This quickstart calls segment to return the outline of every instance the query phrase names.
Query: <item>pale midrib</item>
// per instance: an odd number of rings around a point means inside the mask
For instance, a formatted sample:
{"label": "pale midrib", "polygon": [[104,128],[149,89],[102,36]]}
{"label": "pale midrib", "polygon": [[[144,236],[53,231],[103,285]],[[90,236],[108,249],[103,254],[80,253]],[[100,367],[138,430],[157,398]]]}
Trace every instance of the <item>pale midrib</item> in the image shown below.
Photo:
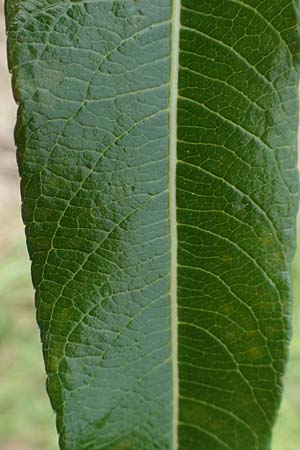
{"label": "pale midrib", "polygon": [[178,416],[179,410],[178,406],[179,398],[178,356],[178,328],[177,295],[177,224],[176,201],[176,175],[177,153],[177,110],[178,88],[179,58],[179,44],[180,16],[181,0],[173,0],[172,5],[172,23],[171,46],[171,61],[170,84],[170,133],[169,156],[169,203],[170,225],[170,250],[171,254],[170,263],[170,288],[171,310],[171,327],[172,349],[172,373],[173,395],[173,445],[172,450],[178,450]]}

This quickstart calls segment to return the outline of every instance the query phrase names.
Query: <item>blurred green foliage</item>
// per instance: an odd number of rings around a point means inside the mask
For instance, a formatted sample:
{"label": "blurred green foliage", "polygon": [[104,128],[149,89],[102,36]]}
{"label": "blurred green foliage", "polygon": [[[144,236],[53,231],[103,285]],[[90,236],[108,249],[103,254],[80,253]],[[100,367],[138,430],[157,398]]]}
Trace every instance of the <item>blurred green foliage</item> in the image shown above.
{"label": "blurred green foliage", "polygon": [[300,226],[298,229],[298,247],[296,256],[294,260],[293,269],[293,291],[294,296],[293,319],[293,334],[290,351],[290,356],[285,380],[283,401],[273,435],[273,446],[272,450],[299,450],[300,446]]}
{"label": "blurred green foliage", "polygon": [[[55,430],[55,419],[45,391],[45,379],[38,330],[36,326],[32,291],[29,273],[29,264],[21,227],[17,226],[16,232],[11,232],[11,227],[0,239],[0,300],[1,304],[0,331],[0,450],[58,450],[57,438]],[[300,240],[293,270],[295,304],[294,309],[294,331],[288,368],[285,383],[284,397],[277,424],[274,431],[273,450],[299,450],[300,434],[300,314]]]}
{"label": "blurred green foliage", "polygon": [[45,380],[39,335],[35,320],[34,304],[29,272],[29,263],[27,254],[25,249],[24,236],[20,227],[13,233],[6,228],[0,240],[0,302],[1,306],[0,327],[0,450],[58,450],[54,415],[51,409],[45,390]]}

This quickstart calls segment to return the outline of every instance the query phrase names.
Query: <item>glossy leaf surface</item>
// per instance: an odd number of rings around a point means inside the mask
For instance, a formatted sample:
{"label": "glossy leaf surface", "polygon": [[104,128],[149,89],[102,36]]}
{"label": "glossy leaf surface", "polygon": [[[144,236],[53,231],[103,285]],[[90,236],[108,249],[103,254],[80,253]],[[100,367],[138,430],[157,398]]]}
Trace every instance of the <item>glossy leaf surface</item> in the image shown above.
{"label": "glossy leaf surface", "polygon": [[37,319],[40,326],[50,399],[56,412],[61,450],[269,450],[272,427],[280,401],[290,325],[290,264],[294,251],[298,190],[296,165],[297,155],[299,32],[297,3],[291,0],[105,0],[69,1],[47,0],[6,0],[9,63],[13,76],[13,91],[19,106],[16,134],[23,203],[22,211],[36,292]]}

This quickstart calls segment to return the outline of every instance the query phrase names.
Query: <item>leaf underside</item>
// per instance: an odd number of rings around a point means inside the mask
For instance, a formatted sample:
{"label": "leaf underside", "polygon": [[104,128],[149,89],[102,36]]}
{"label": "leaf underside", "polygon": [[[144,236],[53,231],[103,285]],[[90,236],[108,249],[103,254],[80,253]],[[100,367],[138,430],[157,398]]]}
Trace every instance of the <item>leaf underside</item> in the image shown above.
{"label": "leaf underside", "polygon": [[[86,0],[76,1],[46,0],[6,0],[8,55],[15,97],[19,105],[16,134],[25,226],[47,375],[47,388],[57,419],[61,450],[176,450],[174,431],[178,436],[178,450],[269,450],[271,430],[279,403],[290,328],[290,264],[294,251],[298,191],[296,166],[297,154],[299,32],[297,20],[299,11],[292,0],[181,0],[180,22],[177,122],[177,149],[170,148],[170,75],[173,44],[171,37],[174,14],[172,0]],[[175,238],[177,245],[177,298],[171,300],[170,251]],[[170,188],[176,189],[177,236],[170,234]],[[169,160],[177,150],[176,186],[170,187]],[[174,342],[171,314],[178,315],[178,342]],[[173,383],[175,349],[179,386]],[[175,402],[180,412],[174,427]]]}

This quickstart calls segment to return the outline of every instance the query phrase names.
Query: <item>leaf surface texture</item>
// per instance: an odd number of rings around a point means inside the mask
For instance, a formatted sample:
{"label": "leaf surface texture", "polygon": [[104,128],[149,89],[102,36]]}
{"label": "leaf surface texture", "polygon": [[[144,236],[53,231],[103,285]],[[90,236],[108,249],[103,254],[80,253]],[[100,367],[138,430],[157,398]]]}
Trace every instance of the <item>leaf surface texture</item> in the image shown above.
{"label": "leaf surface texture", "polygon": [[6,0],[9,66],[13,76],[13,91],[19,106],[16,134],[25,226],[47,375],[47,388],[57,419],[61,450],[269,450],[272,426],[278,409],[290,330],[290,264],[294,251],[298,196],[297,153],[299,40],[298,5],[291,0],[150,0],[103,0],[69,1],[47,0]]}

